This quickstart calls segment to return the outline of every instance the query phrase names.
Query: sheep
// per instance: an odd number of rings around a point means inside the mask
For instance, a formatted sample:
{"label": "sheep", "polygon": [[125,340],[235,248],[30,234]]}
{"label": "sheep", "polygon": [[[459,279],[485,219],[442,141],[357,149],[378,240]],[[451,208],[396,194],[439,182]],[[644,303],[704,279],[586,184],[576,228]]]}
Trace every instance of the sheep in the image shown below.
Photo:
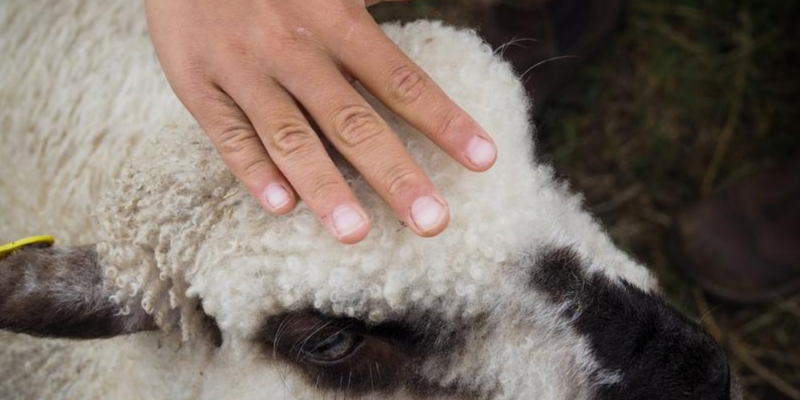
{"label": "sheep", "polygon": [[307,399],[333,397],[368,399],[741,399],[721,349],[707,333],[664,303],[653,274],[619,249],[550,168],[535,157],[528,103],[518,77],[475,33],[425,21],[384,25],[386,33],[496,139],[500,157],[493,169],[480,175],[465,171],[359,87],[450,202],[453,217],[447,232],[425,240],[408,231],[342,159],[336,161],[372,218],[373,230],[364,243],[344,247],[328,236],[303,205],[286,217],[268,216],[235,180],[169,90],[148,41],[141,1],[9,0],[0,5],[0,118],[2,122],[0,240],[45,233],[58,237],[57,246],[25,248],[0,260],[0,330],[0,382],[0,398],[87,399]]}

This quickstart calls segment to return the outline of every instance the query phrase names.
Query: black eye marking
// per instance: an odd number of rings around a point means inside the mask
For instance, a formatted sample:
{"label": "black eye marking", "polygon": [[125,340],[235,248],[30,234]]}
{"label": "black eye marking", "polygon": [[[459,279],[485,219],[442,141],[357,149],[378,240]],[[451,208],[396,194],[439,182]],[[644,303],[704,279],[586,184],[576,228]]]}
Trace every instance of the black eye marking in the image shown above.
{"label": "black eye marking", "polygon": [[697,399],[726,400],[730,398],[729,369],[723,351],[703,329],[667,305],[659,296],[642,290],[625,281],[617,283],[599,272],[588,273],[575,252],[565,247],[541,252],[531,265],[530,285],[533,289],[547,294],[550,302],[555,304],[572,303],[563,316],[573,321],[575,330],[588,338],[596,358],[608,373],[620,372],[621,382],[598,386],[597,399],[634,400],[692,400]]}
{"label": "black eye marking", "polygon": [[304,312],[276,316],[269,319],[260,333],[258,339],[266,354],[299,367],[318,387],[357,394],[369,391],[389,392],[397,388],[407,374],[409,367],[409,355],[402,350],[406,345],[406,340],[413,340],[414,333],[397,325],[391,329],[384,327],[370,327],[354,319],[338,318],[328,318],[314,312]]}
{"label": "black eye marking", "polygon": [[373,392],[389,394],[403,387],[421,398],[438,395],[454,395],[466,399],[479,397],[466,388],[455,385],[443,387],[432,384],[421,377],[419,369],[424,362],[433,359],[445,365],[464,345],[464,336],[453,331],[466,332],[470,327],[447,325],[443,319],[427,316],[414,318],[413,329],[409,323],[392,322],[376,325],[369,325],[355,319],[324,316],[313,310],[278,315],[268,318],[254,339],[261,347],[267,357],[278,360],[292,367],[306,377],[309,383],[322,390],[340,392],[351,397]]}

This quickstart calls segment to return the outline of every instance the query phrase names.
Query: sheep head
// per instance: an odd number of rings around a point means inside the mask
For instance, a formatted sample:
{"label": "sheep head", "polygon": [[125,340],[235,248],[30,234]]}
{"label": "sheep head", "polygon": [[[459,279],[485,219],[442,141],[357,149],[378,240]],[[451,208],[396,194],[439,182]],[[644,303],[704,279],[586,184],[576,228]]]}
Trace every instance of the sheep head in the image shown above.
{"label": "sheep head", "polygon": [[[78,257],[40,257],[25,252],[3,263],[34,264],[33,268],[74,268],[86,281],[66,289],[92,288],[92,295],[80,297],[77,305],[61,308],[64,292],[52,293],[41,311],[88,331],[63,333],[24,319],[38,307],[32,302],[12,319],[3,319],[1,328],[42,335],[100,337],[151,329],[178,330],[185,340],[195,342],[217,329],[223,342],[206,374],[204,397],[296,399],[330,395],[361,398],[590,399],[738,399],[723,352],[708,334],[662,301],[652,274],[615,247],[600,226],[582,208],[581,201],[553,178],[551,169],[535,161],[525,91],[511,69],[472,33],[429,23],[386,26],[386,32],[495,138],[500,156],[494,168],[480,175],[465,171],[362,90],[449,201],[452,217],[449,229],[435,238],[421,239],[401,225],[377,195],[341,160],[336,161],[373,220],[370,236],[360,244],[346,247],[333,240],[302,205],[286,217],[268,216],[231,175],[194,123],[177,124],[151,136],[148,150],[132,161],[96,211],[103,240],[94,247],[60,250]],[[85,334],[98,325],[93,317],[122,328]],[[22,273],[23,269],[0,265],[0,273]],[[117,303],[126,313],[108,312]],[[8,303],[0,292],[0,306]]]}

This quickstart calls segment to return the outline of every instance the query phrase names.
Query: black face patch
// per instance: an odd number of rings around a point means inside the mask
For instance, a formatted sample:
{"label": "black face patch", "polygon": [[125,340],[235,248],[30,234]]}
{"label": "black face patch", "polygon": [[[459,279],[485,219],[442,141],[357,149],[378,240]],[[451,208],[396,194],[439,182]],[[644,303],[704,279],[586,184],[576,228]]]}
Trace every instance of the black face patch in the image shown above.
{"label": "black face patch", "polygon": [[10,255],[0,261],[0,329],[37,336],[82,339],[103,338],[157,328],[152,318],[140,309],[134,309],[127,315],[121,315],[118,305],[109,300],[110,294],[104,290],[103,273],[93,246],[73,247],[54,246],[47,248],[28,247]]}
{"label": "black face patch", "polygon": [[[534,290],[545,292],[551,301],[559,304],[570,301],[571,306],[564,316],[572,321],[576,330],[589,339],[596,358],[602,366],[605,374],[617,374],[620,378],[619,382],[598,384],[596,398],[612,400],[731,400],[730,372],[723,351],[701,327],[687,319],[654,294],[645,292],[627,282],[614,282],[601,273],[587,273],[578,256],[568,249],[562,248],[544,252],[531,268],[530,283]],[[601,381],[603,377],[598,375],[595,379]]]}
{"label": "black face patch", "polygon": [[380,393],[389,394],[402,388],[421,398],[451,396],[462,399],[472,399],[483,398],[465,385],[441,386],[426,381],[420,374],[421,366],[432,359],[444,369],[466,344],[465,335],[480,322],[474,321],[467,325],[455,326],[450,322],[428,315],[415,317],[412,322],[389,322],[378,325],[370,325],[352,318],[330,317],[310,310],[301,312],[287,313],[269,318],[254,340],[261,346],[266,356],[284,363],[299,371],[313,385],[321,390],[347,396],[356,396],[368,393]]}

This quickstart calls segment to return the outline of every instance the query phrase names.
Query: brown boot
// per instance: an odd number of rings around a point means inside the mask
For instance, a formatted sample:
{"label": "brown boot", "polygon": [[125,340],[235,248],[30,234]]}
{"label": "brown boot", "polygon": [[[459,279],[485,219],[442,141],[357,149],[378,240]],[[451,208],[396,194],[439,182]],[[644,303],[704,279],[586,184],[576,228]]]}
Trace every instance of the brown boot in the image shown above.
{"label": "brown boot", "polygon": [[575,73],[582,63],[604,43],[616,24],[622,0],[492,0],[482,11],[480,32],[483,37],[508,60],[513,64],[517,72],[525,78],[526,88],[539,110],[554,89]]}
{"label": "brown boot", "polygon": [[678,222],[678,232],[681,248],[688,262],[685,266],[686,272],[708,291],[724,299],[737,302],[761,302],[800,289],[800,160],[796,160],[786,168],[766,170],[703,201],[680,215]]}

